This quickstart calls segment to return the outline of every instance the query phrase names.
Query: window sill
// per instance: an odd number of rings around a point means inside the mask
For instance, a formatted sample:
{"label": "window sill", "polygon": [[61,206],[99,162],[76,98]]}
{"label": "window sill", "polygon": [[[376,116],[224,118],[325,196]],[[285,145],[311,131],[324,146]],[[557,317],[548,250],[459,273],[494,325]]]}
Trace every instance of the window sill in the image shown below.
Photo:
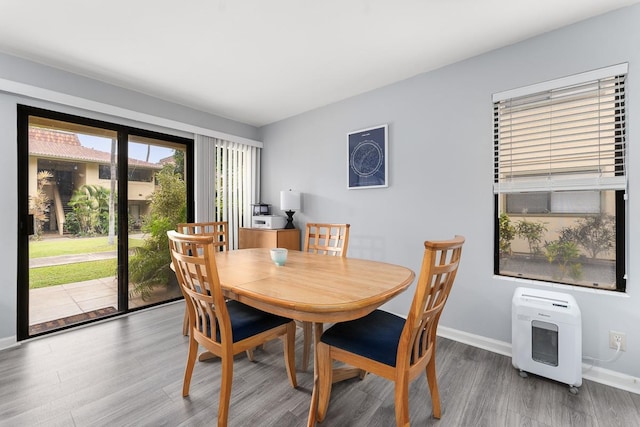
{"label": "window sill", "polygon": [[525,285],[535,287],[540,287],[567,292],[580,292],[592,294],[597,294],[616,297],[631,298],[626,292],[622,292],[611,290],[598,289],[580,286],[575,286],[555,283],[529,279],[497,275],[493,274],[493,278],[502,281],[513,282],[519,285]]}

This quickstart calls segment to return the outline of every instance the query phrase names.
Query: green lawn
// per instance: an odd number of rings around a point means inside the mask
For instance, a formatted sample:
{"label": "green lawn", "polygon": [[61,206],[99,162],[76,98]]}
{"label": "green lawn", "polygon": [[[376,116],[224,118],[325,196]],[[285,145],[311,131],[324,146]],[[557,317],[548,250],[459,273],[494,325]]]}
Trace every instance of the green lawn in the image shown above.
{"label": "green lawn", "polygon": [[54,266],[35,268],[31,268],[29,272],[29,289],[33,289],[59,285],[68,283],[72,283],[106,277],[115,276],[117,267],[117,259],[112,259]]}
{"label": "green lawn", "polygon": [[[117,259],[112,259],[43,267],[31,268],[29,272],[29,288],[32,289],[78,282],[100,278],[113,276],[117,275]],[[47,239],[39,241],[29,241],[29,252],[30,258],[39,258],[52,256],[113,251],[117,251],[117,244],[108,245],[108,237],[98,237],[76,238],[77,237]],[[145,240],[129,238],[129,248],[141,246]]]}
{"label": "green lawn", "polygon": [[[71,237],[55,238],[29,242],[29,254],[30,258],[37,258],[53,256],[112,251],[117,250],[117,244],[108,245],[108,237],[101,236],[99,237],[85,237],[87,238]],[[129,247],[131,248],[143,245],[144,240],[129,238]]]}

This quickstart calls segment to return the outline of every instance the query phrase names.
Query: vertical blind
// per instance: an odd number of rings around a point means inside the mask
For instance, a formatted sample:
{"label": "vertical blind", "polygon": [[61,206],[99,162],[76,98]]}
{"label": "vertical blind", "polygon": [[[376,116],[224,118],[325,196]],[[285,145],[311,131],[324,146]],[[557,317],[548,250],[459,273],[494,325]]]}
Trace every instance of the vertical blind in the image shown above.
{"label": "vertical blind", "polygon": [[231,248],[237,248],[238,234],[239,227],[249,227],[251,223],[251,204],[259,200],[260,155],[262,150],[258,147],[201,135],[197,135],[195,148],[196,154],[195,186],[196,202],[196,220],[201,222],[208,221],[227,221],[229,225],[229,243]]}
{"label": "vertical blind", "polygon": [[[609,70],[598,70],[596,79],[592,72],[531,87],[527,90],[494,96],[494,193],[511,193],[527,191],[548,191],[598,189],[620,190],[626,188],[625,90],[626,64],[624,68],[617,66]],[[601,76],[608,71],[616,74]]]}

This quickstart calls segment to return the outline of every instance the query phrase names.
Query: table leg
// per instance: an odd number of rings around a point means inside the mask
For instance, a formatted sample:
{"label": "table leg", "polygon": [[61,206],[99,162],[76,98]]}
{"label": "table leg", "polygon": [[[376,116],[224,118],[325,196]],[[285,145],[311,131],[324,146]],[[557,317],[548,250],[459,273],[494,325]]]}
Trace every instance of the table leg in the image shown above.
{"label": "table leg", "polygon": [[319,371],[317,355],[317,344],[319,341],[323,331],[323,323],[313,323],[313,329],[314,349],[313,353],[314,367],[314,379],[313,388],[308,419],[307,427],[315,427],[316,423],[318,406],[318,389]]}

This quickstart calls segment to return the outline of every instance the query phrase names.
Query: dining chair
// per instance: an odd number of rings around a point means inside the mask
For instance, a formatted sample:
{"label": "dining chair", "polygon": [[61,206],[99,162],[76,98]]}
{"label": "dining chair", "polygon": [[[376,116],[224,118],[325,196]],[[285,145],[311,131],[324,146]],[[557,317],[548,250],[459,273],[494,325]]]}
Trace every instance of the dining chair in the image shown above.
{"label": "dining chair", "polygon": [[304,244],[304,251],[309,252],[337,256],[346,257],[348,247],[350,224],[314,223],[307,223]]}
{"label": "dining chair", "polygon": [[333,325],[322,334],[316,350],[318,361],[318,422],[326,417],[331,392],[333,371],[332,365],[334,359],[395,382],[395,414],[397,426],[409,426],[409,383],[425,371],[431,396],[433,417],[438,419],[442,416],[435,368],[436,334],[437,325],[457,273],[462,249],[465,239],[456,235],[453,239],[444,241],[426,241],[421,269],[412,303],[406,319],[382,310],[376,310],[362,318]]}
{"label": "dining chair", "polygon": [[[320,223],[306,223],[306,230],[303,251],[308,252],[334,256],[346,257],[347,253],[349,237],[350,224]],[[308,367],[311,350],[312,334],[312,322],[301,322],[303,333],[303,347],[302,370],[306,371]]]}
{"label": "dining chair", "polygon": [[[229,251],[228,230],[228,221],[217,221],[215,222],[205,222],[183,223],[177,224],[176,229],[177,232],[183,234],[195,235],[214,236],[214,242],[215,250],[220,251]],[[183,323],[183,335],[188,335],[188,313],[186,307]]]}
{"label": "dining chair", "polygon": [[234,355],[280,337],[284,337],[284,355],[286,370],[291,387],[297,387],[295,364],[295,321],[262,311],[233,300],[225,300],[220,283],[215,260],[215,238],[211,236],[202,236],[181,234],[174,231],[167,231],[172,260],[180,286],[186,301],[189,315],[189,348],[183,383],[183,398],[189,395],[190,384],[198,350],[200,345],[221,359],[222,370],[218,411],[218,427],[227,426],[233,376]]}
{"label": "dining chair", "polygon": [[[213,236],[215,251],[229,251],[228,226],[228,221],[215,221],[213,222],[178,223],[176,227],[176,231],[183,234],[196,235]],[[185,312],[183,322],[183,335],[188,335],[188,311],[185,305]],[[245,352],[250,361],[253,361],[253,349],[249,349]],[[199,360],[206,360],[212,355],[208,354],[202,354]]]}

